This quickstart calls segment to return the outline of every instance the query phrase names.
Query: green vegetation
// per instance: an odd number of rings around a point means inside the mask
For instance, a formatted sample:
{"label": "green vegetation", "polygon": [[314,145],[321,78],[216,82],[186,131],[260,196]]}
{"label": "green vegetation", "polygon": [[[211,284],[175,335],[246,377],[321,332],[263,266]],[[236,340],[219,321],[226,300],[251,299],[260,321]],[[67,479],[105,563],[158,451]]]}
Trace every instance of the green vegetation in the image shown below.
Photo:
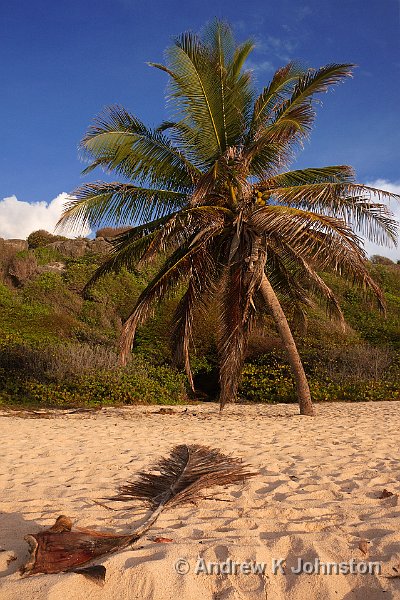
{"label": "green vegetation", "polygon": [[38,230],[33,232],[28,236],[27,240],[29,248],[33,249],[36,248],[41,248],[46,246],[54,242],[59,241],[63,241],[67,239],[67,238],[58,235],[54,235],[44,230]]}
{"label": "green vegetation", "polygon": [[[96,283],[85,298],[81,294],[82,286],[103,260],[90,252],[77,260],[57,253],[57,259],[64,267],[61,272],[36,272],[23,285],[15,286],[6,272],[15,257],[30,264],[39,250],[18,251],[8,248],[0,257],[0,403],[7,405],[68,407],[148,403],[172,404],[205,397],[204,390],[214,399],[219,394],[215,374],[217,359],[215,339],[215,310],[196,320],[191,362],[198,393],[194,394],[188,389],[185,375],[173,367],[168,338],[171,321],[179,299],[172,297],[161,304],[151,319],[139,328],[132,357],[126,367],[120,367],[118,356],[118,336],[132,304],[152,277],[157,266],[133,274],[124,269],[117,275],[107,275]],[[381,284],[386,294],[388,307],[386,318],[369,304],[360,293],[333,276],[330,283],[341,303],[349,326],[346,332],[326,318],[323,306],[316,305],[312,308],[307,331],[296,335],[313,396],[316,401],[334,400],[355,401],[399,398],[400,362],[400,265],[388,264],[370,264],[371,273]],[[273,324],[266,315],[264,322],[251,337],[239,392],[240,400],[252,402],[295,402],[296,398],[291,374],[279,339],[274,332]],[[39,271],[46,264],[36,264]],[[50,265],[55,256],[48,255]]]}

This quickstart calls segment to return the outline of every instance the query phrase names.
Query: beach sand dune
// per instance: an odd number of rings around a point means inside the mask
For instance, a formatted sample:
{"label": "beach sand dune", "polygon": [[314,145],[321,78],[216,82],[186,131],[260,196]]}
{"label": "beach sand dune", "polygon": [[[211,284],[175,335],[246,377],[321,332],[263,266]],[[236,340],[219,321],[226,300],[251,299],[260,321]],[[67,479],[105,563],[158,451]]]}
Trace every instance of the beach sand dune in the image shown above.
{"label": "beach sand dune", "polygon": [[[52,415],[30,418],[3,412],[1,419],[0,508],[0,596],[1,600],[91,600],[135,600],[263,600],[351,600],[400,599],[400,566],[400,402],[319,405],[317,418],[299,417],[295,405],[230,405],[221,418],[216,405],[176,407],[164,414],[155,406],[104,410],[93,413]],[[147,512],[141,506],[131,511],[127,505],[105,501],[122,484],[180,443],[208,445],[242,458],[259,474],[243,484],[208,490],[199,503],[167,510],[137,546],[96,562],[107,566],[106,584],[102,587],[77,574],[41,575],[21,579],[19,569],[28,556],[24,536],[50,526],[61,513],[72,517],[76,526],[123,532],[131,532]],[[381,573],[325,574],[292,573],[300,557],[306,562],[382,562]],[[195,574],[196,565],[212,562],[223,566],[228,559],[237,563],[266,563],[264,572]],[[184,558],[191,571],[186,575],[176,572],[175,563]],[[172,543],[153,542],[152,537],[172,538]],[[273,572],[273,560],[281,559],[283,568]],[[100,502],[119,510],[110,510]]]}

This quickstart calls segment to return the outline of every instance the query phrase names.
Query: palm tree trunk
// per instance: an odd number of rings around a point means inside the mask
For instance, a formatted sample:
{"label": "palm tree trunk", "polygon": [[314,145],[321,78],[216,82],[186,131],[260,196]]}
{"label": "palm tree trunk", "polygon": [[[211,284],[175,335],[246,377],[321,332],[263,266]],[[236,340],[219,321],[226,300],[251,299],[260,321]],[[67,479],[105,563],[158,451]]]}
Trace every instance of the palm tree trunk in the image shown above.
{"label": "palm tree trunk", "polygon": [[298,401],[301,415],[314,416],[315,413],[311,398],[310,390],[303,366],[297,348],[286,317],[278,299],[266,275],[264,274],[261,281],[260,290],[263,297],[272,316],[282,341],[285,347],[295,382]]}

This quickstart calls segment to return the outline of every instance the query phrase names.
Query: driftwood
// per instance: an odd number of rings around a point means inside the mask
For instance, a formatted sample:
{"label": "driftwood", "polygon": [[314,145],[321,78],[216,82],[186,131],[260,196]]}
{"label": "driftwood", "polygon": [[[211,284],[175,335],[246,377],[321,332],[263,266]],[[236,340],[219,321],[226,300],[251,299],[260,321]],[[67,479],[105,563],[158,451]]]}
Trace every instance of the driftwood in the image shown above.
{"label": "driftwood", "polygon": [[128,535],[123,535],[78,528],[72,530],[72,521],[64,515],[60,516],[51,528],[25,537],[30,547],[30,558],[21,571],[25,576],[42,573],[76,572],[100,582],[104,582],[106,569],[102,566],[79,568],[94,559],[123,549],[134,543],[148,531],[165,508],[199,500],[201,491],[207,487],[226,485],[243,481],[254,474],[238,459],[223,455],[220,451],[197,445],[182,445],[174,448],[169,457],[161,459],[149,472],[141,472],[136,480],[123,486],[117,495],[110,499],[123,502],[135,500],[143,502],[152,509],[152,513],[140,528]]}

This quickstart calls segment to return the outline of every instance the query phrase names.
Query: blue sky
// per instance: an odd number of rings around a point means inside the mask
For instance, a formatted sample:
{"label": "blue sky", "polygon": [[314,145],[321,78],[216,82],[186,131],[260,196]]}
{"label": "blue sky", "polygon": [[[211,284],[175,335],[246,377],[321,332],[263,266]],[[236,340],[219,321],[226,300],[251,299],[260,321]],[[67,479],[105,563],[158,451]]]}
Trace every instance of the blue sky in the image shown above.
{"label": "blue sky", "polygon": [[[69,192],[82,182],[76,146],[92,118],[107,104],[120,103],[149,124],[157,124],[166,116],[164,99],[165,75],[147,66],[145,61],[161,61],[172,36],[188,29],[196,30],[216,16],[228,20],[233,26],[239,41],[252,36],[258,44],[251,61],[260,87],[268,82],[274,70],[294,58],[315,67],[331,62],[353,62],[358,65],[353,78],[323,97],[314,132],[295,166],[318,166],[326,164],[350,164],[355,167],[359,181],[370,182],[380,179],[393,184],[400,184],[399,160],[400,4],[397,0],[282,0],[278,3],[259,0],[251,0],[241,3],[222,0],[183,1],[173,0],[67,0],[16,0],[3,5],[0,23],[2,140],[0,156],[0,199],[12,196],[29,203],[50,202],[62,192]],[[100,173],[92,175],[91,179],[102,178]]]}

